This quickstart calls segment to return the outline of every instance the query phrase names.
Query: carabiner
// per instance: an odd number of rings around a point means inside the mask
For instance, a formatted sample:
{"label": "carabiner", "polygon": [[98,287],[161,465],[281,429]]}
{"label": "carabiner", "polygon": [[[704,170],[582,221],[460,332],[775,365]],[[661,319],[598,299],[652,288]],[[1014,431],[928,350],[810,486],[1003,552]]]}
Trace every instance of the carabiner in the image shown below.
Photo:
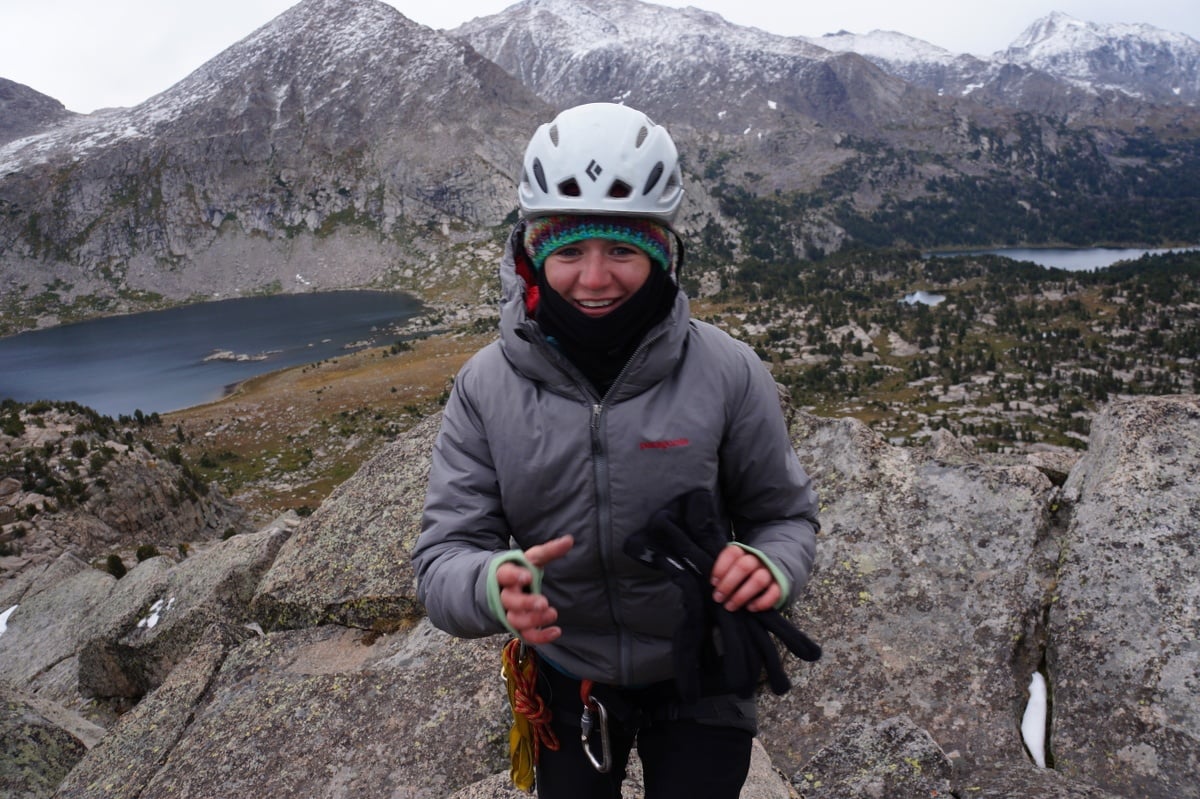
{"label": "carabiner", "polygon": [[[612,760],[607,711],[603,704],[590,695],[585,701],[581,721],[581,743],[587,758],[598,773],[607,773],[611,770]],[[598,720],[601,748],[601,757],[599,761],[594,754],[590,743],[591,733]],[[594,721],[593,712],[598,717]]]}
{"label": "carabiner", "polygon": [[502,649],[501,664],[499,676],[501,682],[507,683],[510,672],[515,675],[525,663],[529,655],[527,647],[523,640],[515,638],[509,641]]}

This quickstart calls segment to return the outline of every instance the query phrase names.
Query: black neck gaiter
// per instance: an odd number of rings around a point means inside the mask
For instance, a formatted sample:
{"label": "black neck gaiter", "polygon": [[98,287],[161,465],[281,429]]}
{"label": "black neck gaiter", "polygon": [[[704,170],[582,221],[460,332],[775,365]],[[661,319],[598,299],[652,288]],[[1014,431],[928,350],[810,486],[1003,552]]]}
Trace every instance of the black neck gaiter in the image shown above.
{"label": "black neck gaiter", "polygon": [[538,270],[537,277],[540,297],[536,317],[544,333],[555,340],[563,354],[574,364],[603,396],[650,329],[670,313],[678,288],[667,272],[654,264],[644,284],[618,308],[602,317],[592,318],[582,313],[550,287],[545,277],[545,269]]}

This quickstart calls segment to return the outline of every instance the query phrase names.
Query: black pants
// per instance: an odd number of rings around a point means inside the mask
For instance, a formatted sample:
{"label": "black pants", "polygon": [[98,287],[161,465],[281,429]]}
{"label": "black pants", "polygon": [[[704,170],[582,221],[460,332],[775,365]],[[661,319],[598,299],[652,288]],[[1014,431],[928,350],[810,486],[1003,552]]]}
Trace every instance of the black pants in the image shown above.
{"label": "black pants", "polygon": [[[748,773],[754,725],[752,706],[749,718],[722,718],[723,712],[693,711],[694,706],[680,705],[672,682],[660,683],[639,689],[623,690],[598,685],[592,693],[609,711],[608,723],[613,763],[609,773],[599,774],[585,755],[580,738],[582,705],[577,682],[544,663],[539,666],[539,691],[552,709],[554,730],[560,742],[558,751],[541,749],[536,774],[538,799],[620,799],[629,755],[635,743],[643,768],[645,799],[737,799]],[[699,703],[702,708],[732,706],[733,697],[712,697]],[[600,737],[598,732],[591,737],[593,754],[600,758]]]}

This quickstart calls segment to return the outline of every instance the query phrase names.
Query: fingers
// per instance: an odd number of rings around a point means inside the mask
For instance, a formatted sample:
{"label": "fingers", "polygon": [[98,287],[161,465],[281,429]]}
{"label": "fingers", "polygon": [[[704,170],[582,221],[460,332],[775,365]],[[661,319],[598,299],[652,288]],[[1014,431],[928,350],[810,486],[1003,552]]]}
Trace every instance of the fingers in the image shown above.
{"label": "fingers", "polygon": [[722,549],[714,563],[712,570],[712,575],[714,587],[725,576],[733,565],[741,558],[749,553],[739,547],[732,545],[727,545]]}
{"label": "fingers", "polygon": [[[776,607],[783,595],[778,585],[772,577],[768,588],[749,601],[745,603],[744,607],[751,612],[762,612]],[[768,576],[771,576],[768,570]]]}
{"label": "fingers", "polygon": [[[524,551],[525,558],[532,564],[540,568],[564,556],[573,547],[573,539],[569,534],[542,544],[533,546]],[[511,586],[523,589],[533,583],[533,577],[529,570],[514,561],[500,565],[495,575],[501,589]]]}
{"label": "fingers", "polygon": [[505,610],[508,622],[528,644],[538,645],[551,642],[561,636],[561,628],[553,625],[557,618],[557,611],[543,595],[526,593],[521,587],[508,586],[500,591],[501,603]]}
{"label": "fingers", "polygon": [[507,562],[499,566],[496,571],[495,577],[502,591],[510,587],[522,590],[533,583],[533,576],[528,569],[513,562]]}
{"label": "fingers", "polygon": [[534,566],[543,567],[553,561],[565,556],[573,546],[573,536],[565,535],[558,538],[553,539],[543,544],[533,546],[524,551],[525,556]]}
{"label": "fingers", "polygon": [[[562,635],[561,627],[553,626],[557,618],[557,612],[543,595],[527,591],[533,580],[533,576],[527,568],[515,562],[501,564],[497,569],[495,577],[500,587],[500,599],[508,622],[528,644],[535,645],[549,643]],[[525,558],[535,566],[540,568],[564,556],[573,547],[573,538],[568,535],[531,547],[524,551]]]}
{"label": "fingers", "polygon": [[781,599],[782,593],[772,574],[757,556],[738,547],[731,545],[722,550],[714,564],[712,572],[713,599],[732,612],[744,607],[748,610],[757,612],[771,608]]}

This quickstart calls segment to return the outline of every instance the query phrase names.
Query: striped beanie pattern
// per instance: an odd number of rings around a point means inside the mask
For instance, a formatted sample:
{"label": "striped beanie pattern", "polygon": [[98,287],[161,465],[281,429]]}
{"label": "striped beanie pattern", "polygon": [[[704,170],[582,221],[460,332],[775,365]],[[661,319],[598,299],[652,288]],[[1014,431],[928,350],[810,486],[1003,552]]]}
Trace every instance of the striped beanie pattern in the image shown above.
{"label": "striped beanie pattern", "polygon": [[535,269],[540,271],[549,255],[563,246],[592,238],[619,241],[633,246],[644,252],[665,271],[670,271],[672,264],[671,233],[667,227],[650,219],[637,217],[568,215],[563,214],[535,218],[527,221],[524,242],[525,249]]}

